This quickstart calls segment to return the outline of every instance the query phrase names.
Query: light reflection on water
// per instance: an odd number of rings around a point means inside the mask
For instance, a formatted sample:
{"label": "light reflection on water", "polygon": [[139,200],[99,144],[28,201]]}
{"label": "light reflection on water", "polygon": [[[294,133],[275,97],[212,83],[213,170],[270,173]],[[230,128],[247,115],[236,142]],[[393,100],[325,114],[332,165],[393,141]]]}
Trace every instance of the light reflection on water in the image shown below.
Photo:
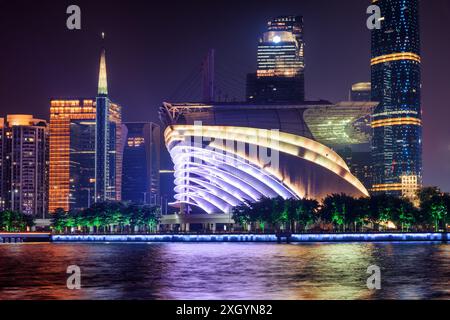
{"label": "light reflection on water", "polygon": [[[202,244],[164,243],[147,244],[34,244],[0,245],[0,299],[228,299],[431,299],[450,299],[450,246],[441,244],[403,243],[296,244],[292,245],[238,243],[208,243]],[[70,265],[79,265],[82,271],[82,290],[74,291],[66,289],[66,268]],[[367,277],[366,270],[369,265],[379,265],[382,270],[382,289],[378,291],[368,290],[366,286]]]}

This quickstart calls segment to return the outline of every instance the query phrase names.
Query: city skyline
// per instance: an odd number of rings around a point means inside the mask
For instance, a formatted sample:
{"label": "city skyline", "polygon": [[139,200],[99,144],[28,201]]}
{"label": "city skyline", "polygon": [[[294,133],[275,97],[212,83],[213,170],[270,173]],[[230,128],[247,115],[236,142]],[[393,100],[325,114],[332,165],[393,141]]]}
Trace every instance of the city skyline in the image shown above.
{"label": "city skyline", "polygon": [[[145,121],[156,121],[156,110],[162,101],[170,99],[170,89],[182,82],[197,65],[200,70],[200,64],[209,47],[217,48],[217,65],[237,65],[230,70],[235,76],[241,74],[241,101],[245,91],[245,73],[257,66],[254,60],[258,38],[266,26],[267,20],[281,14],[301,14],[305,17],[306,59],[306,86],[307,98],[311,99],[316,97],[335,101],[344,100],[352,83],[370,80],[370,33],[365,26],[367,4],[363,1],[349,1],[348,5],[343,6],[327,1],[337,14],[322,12],[318,14],[314,11],[319,5],[306,0],[302,5],[294,5],[290,2],[284,2],[277,8],[272,4],[257,14],[249,11],[250,4],[240,6],[237,15],[249,15],[248,21],[239,21],[235,27],[217,32],[217,38],[210,37],[216,25],[211,23],[211,31],[203,30],[199,24],[176,44],[180,47],[189,40],[199,46],[186,47],[186,61],[169,66],[167,62],[175,53],[170,49],[162,66],[152,69],[160,59],[152,53],[145,59],[155,43],[168,44],[169,48],[174,48],[157,33],[144,28],[147,23],[140,14],[136,23],[130,23],[119,30],[101,19],[94,21],[98,16],[102,1],[97,4],[79,3],[83,13],[82,31],[68,31],[65,26],[64,6],[47,3],[38,8],[28,7],[54,18],[42,23],[25,11],[22,18],[13,23],[9,17],[2,19],[6,29],[19,22],[23,24],[14,36],[9,35],[13,45],[3,53],[2,67],[11,77],[1,77],[2,88],[0,92],[5,102],[2,108],[2,114],[13,113],[32,114],[40,118],[48,119],[48,102],[52,96],[83,96],[93,91],[98,51],[101,31],[105,31],[108,50],[108,66],[112,69],[110,82],[112,98],[125,106],[124,121],[137,121],[136,114],[145,115]],[[443,95],[449,84],[443,76],[444,72],[438,69],[435,61],[439,61],[439,68],[445,70],[442,64],[449,63],[439,57],[448,51],[437,49],[439,34],[446,32],[444,26],[434,27],[438,22],[431,19],[430,13],[439,9],[442,15],[450,13],[449,4],[436,0],[421,7],[423,65],[424,153],[424,185],[438,185],[445,191],[450,190],[450,162],[449,129],[445,127],[446,110]],[[329,34],[331,27],[340,21],[340,33],[353,32],[351,41],[342,36],[340,47],[347,49],[336,51],[336,57],[342,64],[326,69],[331,63],[325,56],[329,46],[336,43]],[[19,46],[36,48],[36,54],[29,57],[12,75],[11,66],[5,65],[12,51]],[[19,78],[29,90],[25,97],[10,94],[4,89],[17,83]],[[128,22],[139,9],[146,7],[141,2],[119,14]],[[43,66],[49,68],[49,73],[59,76],[46,78],[33,89],[28,82],[43,76]],[[22,19],[42,26],[28,36],[29,42],[19,38],[25,34],[27,24]],[[68,70],[72,77],[64,76],[58,84],[50,78],[61,79],[59,69]],[[54,29],[51,33],[64,45],[60,48],[55,41],[50,41],[47,31]],[[155,31],[158,19],[168,18],[168,12],[161,8],[161,17],[153,21]],[[117,9],[112,3],[107,9],[112,16],[119,16]],[[179,22],[175,22],[163,38],[169,38]],[[239,51],[230,52],[223,47],[230,47],[235,42]],[[341,14],[350,19],[344,23],[336,16]],[[206,12],[213,9],[204,3],[202,10]],[[14,111],[6,107],[16,100]],[[123,47],[122,43],[126,35],[131,37]],[[42,66],[36,66],[35,59],[42,60]],[[44,51],[43,46],[49,44],[52,50]],[[238,55],[238,63],[232,64],[226,60],[235,60]],[[224,18],[228,19],[231,14],[226,11]],[[141,36],[152,33],[153,38]],[[32,99],[35,103],[26,103],[27,99]],[[348,74],[340,70],[349,68]],[[161,84],[151,85],[159,79]],[[165,72],[160,72],[162,67],[166,67]],[[431,54],[438,56],[431,60]],[[193,18],[199,13],[192,12]],[[133,62],[129,57],[137,57]],[[351,10],[344,9],[353,5]],[[324,71],[328,77],[322,77]],[[25,74],[30,76],[23,80]],[[62,92],[67,87],[67,93]],[[239,26],[239,33],[235,28]]]}
{"label": "city skyline", "polygon": [[450,209],[450,114],[446,94],[450,86],[449,0],[208,0],[151,2],[147,0],[79,0],[75,2],[43,0],[0,3],[0,127],[0,301],[77,300],[82,303],[113,300],[113,309],[124,301],[145,301],[144,308],[173,317],[279,316],[292,305],[298,314],[298,300],[346,300],[448,300]]}

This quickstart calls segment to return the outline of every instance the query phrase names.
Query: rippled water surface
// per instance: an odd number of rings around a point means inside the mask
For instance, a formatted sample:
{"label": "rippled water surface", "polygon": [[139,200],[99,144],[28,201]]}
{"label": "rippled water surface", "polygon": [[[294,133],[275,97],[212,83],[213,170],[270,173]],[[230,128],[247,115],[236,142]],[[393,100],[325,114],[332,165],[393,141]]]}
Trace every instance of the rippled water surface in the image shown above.
{"label": "rippled water surface", "polygon": [[[150,244],[14,244],[0,245],[0,299],[450,299],[450,246],[442,244],[422,243],[304,244],[279,245],[275,244],[226,243],[218,244],[154,243]],[[82,289],[73,291],[66,288],[66,270],[68,265],[79,265],[82,273]],[[382,289],[375,291],[368,290],[366,284],[367,277],[366,270],[369,265],[378,265],[382,271]]]}

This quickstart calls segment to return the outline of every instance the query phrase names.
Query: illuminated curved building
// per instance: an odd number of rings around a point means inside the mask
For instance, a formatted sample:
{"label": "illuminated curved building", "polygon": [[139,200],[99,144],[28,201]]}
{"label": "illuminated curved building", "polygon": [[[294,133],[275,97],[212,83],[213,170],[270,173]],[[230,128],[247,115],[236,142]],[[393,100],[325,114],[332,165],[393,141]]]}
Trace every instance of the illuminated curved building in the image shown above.
{"label": "illuminated curved building", "polygon": [[[230,212],[231,208],[242,203],[256,201],[263,197],[304,198],[312,198],[320,200],[330,194],[343,192],[356,197],[368,196],[367,190],[363,185],[351,172],[345,161],[332,149],[316,139],[313,132],[320,136],[322,130],[314,124],[321,116],[320,110],[340,109],[339,105],[333,105],[325,101],[314,103],[287,105],[219,104],[214,105],[196,104],[176,104],[164,103],[160,110],[160,117],[166,128],[164,135],[166,144],[174,163],[175,175],[175,205],[181,208],[181,212],[191,213],[205,212],[210,214]],[[350,109],[347,121],[336,121],[335,128],[343,132],[355,122]],[[330,134],[324,132],[321,138],[330,138]],[[365,106],[365,103],[353,103],[358,107]],[[344,133],[340,139],[348,141]],[[342,108],[343,115],[345,119],[345,108]]]}

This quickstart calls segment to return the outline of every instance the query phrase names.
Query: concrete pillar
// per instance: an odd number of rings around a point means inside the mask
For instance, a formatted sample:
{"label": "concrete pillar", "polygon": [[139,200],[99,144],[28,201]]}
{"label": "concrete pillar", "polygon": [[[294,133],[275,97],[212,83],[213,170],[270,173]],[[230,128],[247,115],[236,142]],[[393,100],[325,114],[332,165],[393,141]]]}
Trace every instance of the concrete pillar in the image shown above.
{"label": "concrete pillar", "polygon": [[211,230],[214,234],[216,231],[216,225],[217,224],[213,223],[209,225],[211,225]]}

